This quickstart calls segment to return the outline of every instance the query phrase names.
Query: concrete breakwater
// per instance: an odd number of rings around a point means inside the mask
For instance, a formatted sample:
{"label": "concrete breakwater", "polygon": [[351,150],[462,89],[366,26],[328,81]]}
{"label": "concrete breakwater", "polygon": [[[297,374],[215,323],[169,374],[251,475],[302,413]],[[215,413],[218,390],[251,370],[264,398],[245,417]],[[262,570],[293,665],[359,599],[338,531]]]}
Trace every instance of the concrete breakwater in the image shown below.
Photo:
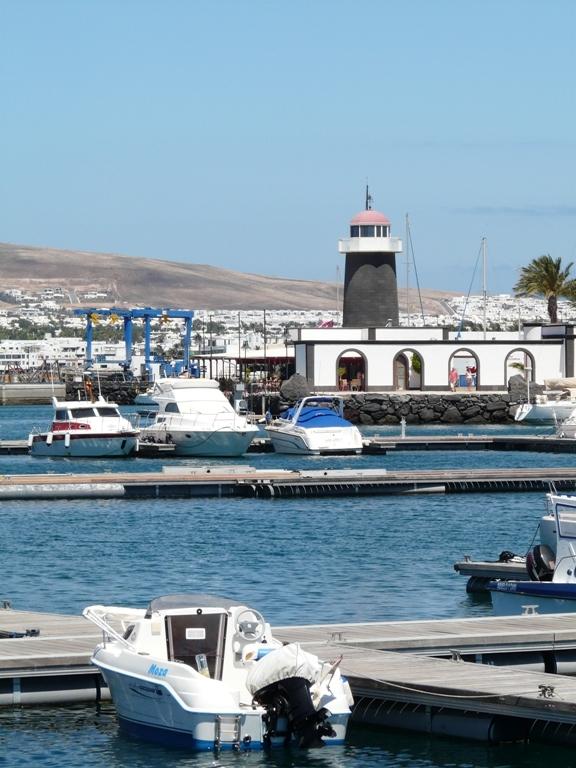
{"label": "concrete breakwater", "polygon": [[512,423],[517,401],[512,402],[511,397],[508,393],[461,393],[431,394],[416,392],[408,394],[368,393],[356,392],[346,396],[345,416],[354,423],[364,425],[376,425],[399,424],[403,417],[407,424],[430,424],[435,423],[458,424]]}

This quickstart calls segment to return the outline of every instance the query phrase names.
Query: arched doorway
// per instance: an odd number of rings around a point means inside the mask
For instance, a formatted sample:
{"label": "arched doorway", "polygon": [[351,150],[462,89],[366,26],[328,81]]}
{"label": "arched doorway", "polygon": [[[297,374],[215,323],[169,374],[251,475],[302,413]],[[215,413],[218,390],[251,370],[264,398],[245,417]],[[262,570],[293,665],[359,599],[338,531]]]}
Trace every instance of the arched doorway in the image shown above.
{"label": "arched doorway", "polygon": [[345,350],[338,358],[336,365],[336,381],[337,389],[341,391],[363,391],[367,385],[367,367],[365,358],[361,353],[356,350]]}
{"label": "arched doorway", "polygon": [[478,388],[480,371],[477,357],[471,350],[463,348],[455,351],[451,356],[449,362],[449,369],[447,373],[447,383],[452,381],[450,374],[453,368],[458,375],[455,378],[455,391],[474,391]]}
{"label": "arched doorway", "polygon": [[419,390],[422,388],[423,374],[423,360],[420,354],[409,348],[398,353],[395,357],[393,363],[393,381],[394,389],[400,390],[404,389]]}
{"label": "arched doorway", "polygon": [[524,349],[520,348],[511,351],[505,358],[504,385],[507,386],[510,378],[516,375],[522,375],[528,384],[535,381],[535,360],[531,353]]}

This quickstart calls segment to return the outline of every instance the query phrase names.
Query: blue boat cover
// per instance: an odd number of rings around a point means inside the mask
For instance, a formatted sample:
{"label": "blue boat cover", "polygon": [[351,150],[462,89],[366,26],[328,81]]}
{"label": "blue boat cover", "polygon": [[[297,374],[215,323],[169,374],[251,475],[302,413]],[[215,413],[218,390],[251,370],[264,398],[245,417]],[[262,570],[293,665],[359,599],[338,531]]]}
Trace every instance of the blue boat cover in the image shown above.
{"label": "blue boat cover", "polygon": [[[306,428],[339,427],[350,427],[352,423],[341,417],[330,408],[312,406],[308,407],[304,406],[301,411],[296,425]],[[289,420],[293,420],[297,408],[293,407],[288,409],[282,414],[282,418]]]}

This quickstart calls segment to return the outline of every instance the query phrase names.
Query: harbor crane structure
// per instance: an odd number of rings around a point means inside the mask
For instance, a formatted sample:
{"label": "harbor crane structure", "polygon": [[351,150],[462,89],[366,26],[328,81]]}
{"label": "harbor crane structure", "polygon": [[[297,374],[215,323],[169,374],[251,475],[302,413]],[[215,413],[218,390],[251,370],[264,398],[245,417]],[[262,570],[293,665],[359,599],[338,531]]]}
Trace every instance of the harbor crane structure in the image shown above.
{"label": "harbor crane structure", "polygon": [[80,308],[72,310],[76,316],[84,316],[86,320],[85,340],[86,344],[86,367],[91,367],[94,362],[92,349],[94,325],[102,319],[123,320],[124,332],[125,356],[125,364],[128,368],[131,364],[133,343],[132,336],[133,324],[135,320],[144,322],[144,345],[145,369],[148,374],[151,370],[151,326],[153,319],[164,323],[174,319],[183,320],[185,325],[183,344],[183,366],[188,370],[192,325],[194,312],[190,310],[163,309],[150,307],[129,309],[112,307],[112,308]]}

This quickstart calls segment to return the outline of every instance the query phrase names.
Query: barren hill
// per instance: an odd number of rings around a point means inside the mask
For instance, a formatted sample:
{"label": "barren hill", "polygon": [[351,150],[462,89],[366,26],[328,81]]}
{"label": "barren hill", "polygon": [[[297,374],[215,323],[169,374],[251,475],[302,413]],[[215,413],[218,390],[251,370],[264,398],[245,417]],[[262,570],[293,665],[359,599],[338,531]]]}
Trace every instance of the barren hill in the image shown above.
{"label": "barren hill", "polygon": [[[242,273],[210,266],[124,256],[115,254],[62,250],[0,243],[0,273],[2,289],[15,288],[37,292],[47,288],[61,289],[72,297],[76,294],[91,291],[107,292],[108,300],[98,299],[98,305],[139,306],[158,306],[175,308],[214,309],[336,309],[338,291],[335,284]],[[446,312],[442,300],[454,294],[437,291],[423,291],[424,308],[432,313]],[[410,296],[411,311],[416,311],[417,296]],[[400,291],[400,303],[405,302],[405,292]]]}

